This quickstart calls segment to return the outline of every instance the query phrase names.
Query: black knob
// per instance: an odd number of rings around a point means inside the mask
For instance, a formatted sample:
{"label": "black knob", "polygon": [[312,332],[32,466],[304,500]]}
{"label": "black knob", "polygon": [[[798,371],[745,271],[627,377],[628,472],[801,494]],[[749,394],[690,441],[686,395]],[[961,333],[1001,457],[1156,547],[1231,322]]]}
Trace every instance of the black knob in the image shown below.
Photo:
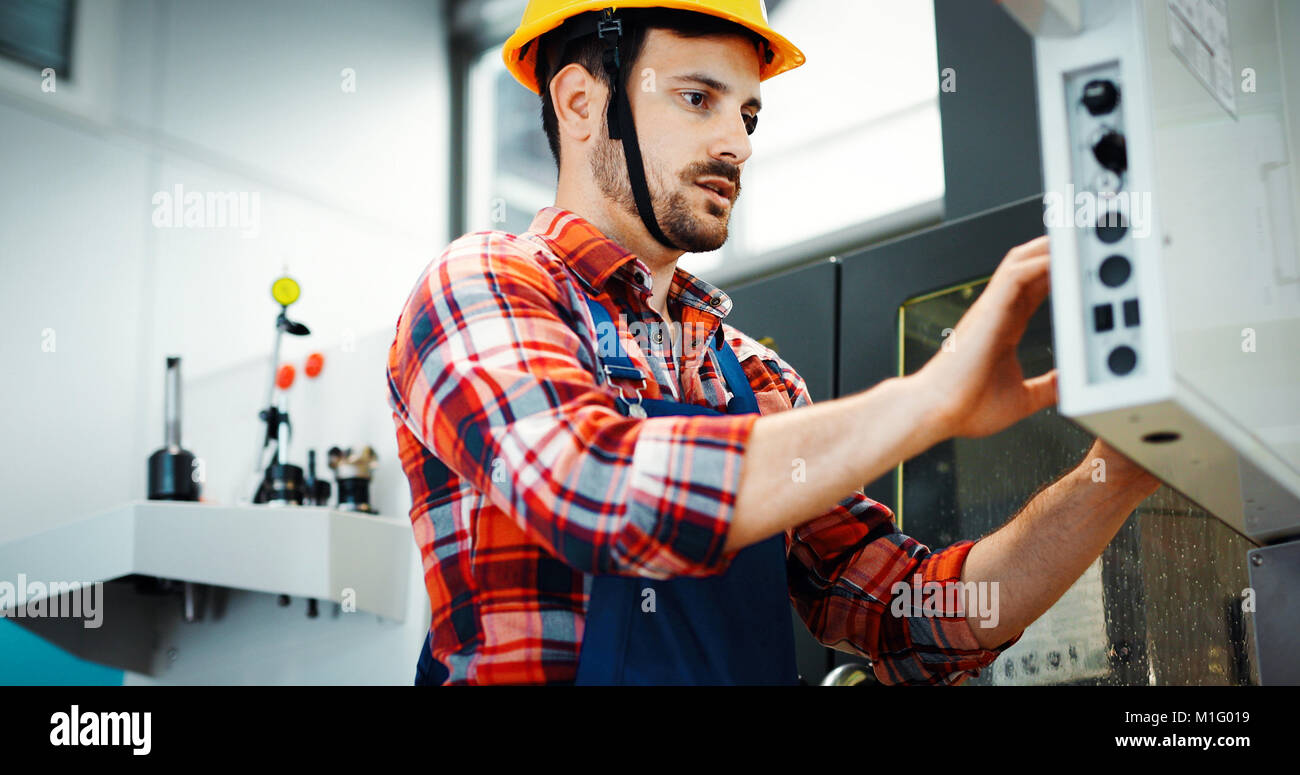
{"label": "black knob", "polygon": [[1102,166],[1118,174],[1122,174],[1127,168],[1126,140],[1123,134],[1112,130],[1105,133],[1093,147],[1093,152],[1096,159]]}
{"label": "black knob", "polygon": [[1088,82],[1083,89],[1082,102],[1091,115],[1101,115],[1112,112],[1119,102],[1119,90],[1116,84],[1109,80],[1098,79]]}

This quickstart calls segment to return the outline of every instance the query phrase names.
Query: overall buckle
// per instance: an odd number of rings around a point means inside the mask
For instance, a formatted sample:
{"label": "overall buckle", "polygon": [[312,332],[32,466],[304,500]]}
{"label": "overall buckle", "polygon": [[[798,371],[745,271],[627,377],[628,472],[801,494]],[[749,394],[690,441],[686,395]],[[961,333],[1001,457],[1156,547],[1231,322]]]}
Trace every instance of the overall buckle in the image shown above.
{"label": "overall buckle", "polygon": [[[648,416],[642,404],[644,400],[642,393],[646,388],[648,383],[645,377],[641,375],[640,384],[635,390],[635,402],[629,396],[622,385],[615,384],[619,392],[619,396],[628,407],[630,416],[641,420]],[[605,366],[604,370],[607,378],[612,385],[615,378],[626,379],[626,375],[615,376],[612,372],[610,366]]]}

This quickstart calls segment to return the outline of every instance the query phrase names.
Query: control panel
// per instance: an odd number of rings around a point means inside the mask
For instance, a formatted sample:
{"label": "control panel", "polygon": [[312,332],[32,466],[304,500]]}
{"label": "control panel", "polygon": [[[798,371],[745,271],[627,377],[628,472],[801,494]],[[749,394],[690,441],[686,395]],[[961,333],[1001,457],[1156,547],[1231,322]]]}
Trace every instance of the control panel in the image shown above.
{"label": "control panel", "polygon": [[1088,383],[1095,384],[1143,374],[1141,303],[1137,290],[1134,241],[1150,235],[1143,220],[1151,217],[1150,194],[1131,190],[1128,178],[1128,160],[1122,84],[1118,62],[1067,74],[1064,91],[1071,152],[1071,180],[1062,202],[1075,226],[1079,262]]}

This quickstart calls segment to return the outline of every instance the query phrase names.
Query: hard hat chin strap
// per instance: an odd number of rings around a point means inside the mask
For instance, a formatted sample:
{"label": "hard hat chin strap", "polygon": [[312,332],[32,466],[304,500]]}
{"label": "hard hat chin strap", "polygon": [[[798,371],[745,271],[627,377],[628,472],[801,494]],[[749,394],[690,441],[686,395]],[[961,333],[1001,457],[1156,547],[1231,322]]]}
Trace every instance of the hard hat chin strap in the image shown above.
{"label": "hard hat chin strap", "polygon": [[630,186],[638,213],[652,237],[669,249],[681,251],[662,231],[655,214],[646,178],[644,166],[627,90],[624,86],[623,67],[620,51],[623,31],[621,19],[616,18],[612,8],[604,10],[604,15],[596,25],[596,34],[606,45],[603,55],[603,64],[610,81],[610,95],[607,112],[607,126],[610,139],[622,141]]}

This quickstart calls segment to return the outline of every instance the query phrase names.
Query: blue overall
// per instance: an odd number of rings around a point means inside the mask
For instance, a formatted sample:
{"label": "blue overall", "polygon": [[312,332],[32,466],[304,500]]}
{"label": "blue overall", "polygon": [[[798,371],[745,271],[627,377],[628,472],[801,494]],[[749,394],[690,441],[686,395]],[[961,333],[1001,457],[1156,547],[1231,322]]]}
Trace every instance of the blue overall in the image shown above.
{"label": "blue overall", "polygon": [[[674,684],[793,685],[798,683],[793,632],[786,575],[785,535],[779,534],[737,552],[725,574],[701,578],[677,578],[666,581],[627,576],[603,575],[593,576],[577,676],[578,685],[670,685]],[[757,401],[734,351],[718,336],[711,345],[732,396],[727,414],[758,413]],[[722,415],[715,409],[668,400],[639,398],[634,404],[621,397],[615,400],[623,414],[641,417]],[[604,373],[615,378],[643,380],[645,376],[628,357],[621,355],[599,355]],[[416,684],[443,682],[447,669],[434,660],[427,640],[417,670]],[[597,330],[613,330],[611,317],[602,305],[587,299]]]}

